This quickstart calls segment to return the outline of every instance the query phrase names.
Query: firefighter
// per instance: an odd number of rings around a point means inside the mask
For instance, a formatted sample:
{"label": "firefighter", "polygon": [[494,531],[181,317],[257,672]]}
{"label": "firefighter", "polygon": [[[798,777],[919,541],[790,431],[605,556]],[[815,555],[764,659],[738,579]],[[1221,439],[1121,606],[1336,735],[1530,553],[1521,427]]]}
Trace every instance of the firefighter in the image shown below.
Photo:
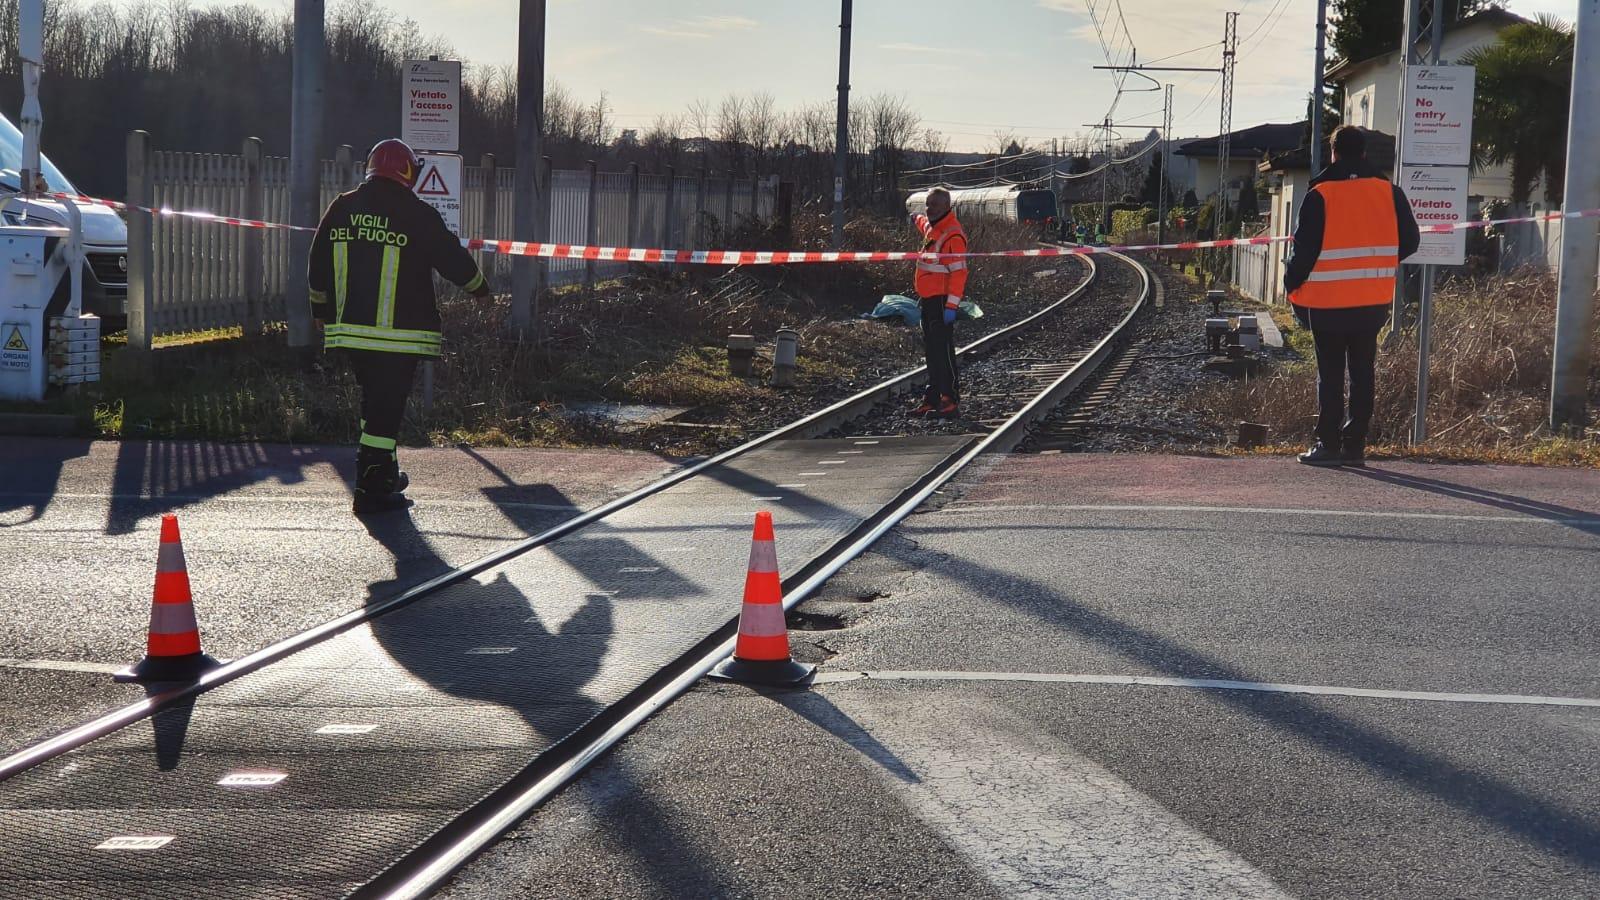
{"label": "firefighter", "polygon": [[420,360],[440,355],[441,323],[433,288],[434,271],[477,297],[488,296],[488,285],[477,264],[436,211],[412,192],[422,164],[407,144],[391,138],[375,145],[367,159],[365,183],[333,200],[319,224],[312,244],[308,278],[314,319],[323,326],[326,349],[344,351],[361,390],[361,416],[353,510],[357,515],[403,508],[410,504],[403,493],[410,480],[398,467],[397,440],[416,368]]}
{"label": "firefighter", "polygon": [[[1301,463],[1315,466],[1364,465],[1366,442],[1375,399],[1375,364],[1378,334],[1387,322],[1400,262],[1414,253],[1420,244],[1419,230],[1405,194],[1366,160],[1366,134],[1356,126],[1341,126],[1332,135],[1332,163],[1313,179],[1299,214],[1285,276],[1285,286],[1298,321],[1313,332],[1318,371],[1318,416],[1315,445],[1298,457]],[[1348,370],[1349,402],[1346,414],[1345,382]]]}
{"label": "firefighter", "polygon": [[922,402],[910,411],[911,416],[953,418],[959,415],[958,378],[955,349],[954,326],[967,278],[966,259],[962,256],[967,250],[966,236],[953,210],[949,191],[935,187],[926,197],[926,214],[917,215],[914,222],[924,238],[922,253],[942,254],[935,259],[921,259],[916,263],[915,290],[921,299],[920,312],[929,381]]}

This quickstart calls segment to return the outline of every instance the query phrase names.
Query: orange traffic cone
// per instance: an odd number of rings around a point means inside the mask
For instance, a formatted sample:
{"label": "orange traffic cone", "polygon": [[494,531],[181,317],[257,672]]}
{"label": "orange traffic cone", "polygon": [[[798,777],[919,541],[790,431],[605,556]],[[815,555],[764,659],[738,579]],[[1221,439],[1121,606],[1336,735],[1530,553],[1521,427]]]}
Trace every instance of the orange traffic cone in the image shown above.
{"label": "orange traffic cone", "polygon": [[796,685],[808,683],[815,675],[815,667],[793,661],[791,657],[781,597],[782,591],[778,569],[771,512],[757,512],[735,650],[731,658],[722,662],[710,673],[710,677],[765,685]]}
{"label": "orange traffic cone", "polygon": [[139,663],[112,676],[118,682],[190,681],[221,663],[202,651],[176,515],[163,515],[146,656]]}

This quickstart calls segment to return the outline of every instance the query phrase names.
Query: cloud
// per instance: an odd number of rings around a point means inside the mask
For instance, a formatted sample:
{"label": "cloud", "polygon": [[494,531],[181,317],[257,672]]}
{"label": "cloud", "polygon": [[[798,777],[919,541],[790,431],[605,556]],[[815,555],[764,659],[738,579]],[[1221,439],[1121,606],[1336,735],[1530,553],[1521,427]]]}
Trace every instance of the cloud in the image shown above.
{"label": "cloud", "polygon": [[716,33],[750,30],[759,27],[759,22],[744,16],[732,15],[702,15],[689,19],[675,20],[666,25],[642,26],[640,30],[655,35],[677,39],[701,40],[710,38]]}
{"label": "cloud", "polygon": [[641,26],[641,30],[647,33],[673,38],[696,39],[706,39],[710,37],[709,33],[655,26]]}
{"label": "cloud", "polygon": [[958,55],[969,58],[981,57],[987,54],[978,51],[947,48],[914,43],[899,42],[895,43],[880,44],[879,49],[892,52],[949,55]]}

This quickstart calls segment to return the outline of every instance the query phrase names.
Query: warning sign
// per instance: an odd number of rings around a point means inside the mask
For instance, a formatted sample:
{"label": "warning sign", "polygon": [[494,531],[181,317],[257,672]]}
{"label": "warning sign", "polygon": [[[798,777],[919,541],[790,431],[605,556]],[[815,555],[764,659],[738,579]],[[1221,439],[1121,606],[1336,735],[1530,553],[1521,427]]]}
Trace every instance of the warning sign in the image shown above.
{"label": "warning sign", "polygon": [[461,201],[464,172],[463,159],[459,154],[417,153],[423,165],[415,190],[418,195],[438,211],[453,234],[461,237]]}
{"label": "warning sign", "polygon": [[30,326],[26,324],[4,323],[0,328],[0,334],[4,335],[4,341],[0,345],[0,370],[25,371],[31,369],[33,356],[30,350]]}
{"label": "warning sign", "polygon": [[460,61],[412,60],[405,63],[402,103],[402,139],[415,150],[453,152],[459,148],[461,73]]}

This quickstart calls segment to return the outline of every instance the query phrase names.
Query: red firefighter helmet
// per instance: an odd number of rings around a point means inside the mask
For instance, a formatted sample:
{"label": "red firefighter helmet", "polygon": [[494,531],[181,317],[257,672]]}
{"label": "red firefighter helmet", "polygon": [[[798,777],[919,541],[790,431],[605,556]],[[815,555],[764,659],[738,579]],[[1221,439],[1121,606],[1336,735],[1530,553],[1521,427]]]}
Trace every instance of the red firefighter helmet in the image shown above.
{"label": "red firefighter helmet", "polygon": [[400,139],[386,139],[375,145],[367,157],[366,171],[367,181],[377,177],[386,178],[401,183],[409,189],[414,186],[420,173],[421,162],[411,148]]}

